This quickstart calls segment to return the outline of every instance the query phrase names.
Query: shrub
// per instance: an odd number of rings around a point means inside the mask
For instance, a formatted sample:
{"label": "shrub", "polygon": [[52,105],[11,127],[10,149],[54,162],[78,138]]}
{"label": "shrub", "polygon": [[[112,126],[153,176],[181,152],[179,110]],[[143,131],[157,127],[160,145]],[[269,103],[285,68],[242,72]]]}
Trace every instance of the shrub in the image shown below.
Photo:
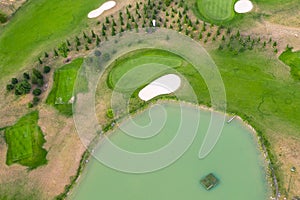
{"label": "shrub", "polygon": [[106,115],[109,119],[113,119],[114,118],[114,114],[112,109],[108,109],[106,113]]}
{"label": "shrub", "polygon": [[7,22],[7,17],[4,13],[0,12],[0,23],[4,23]]}
{"label": "shrub", "polygon": [[43,71],[44,74],[46,74],[50,72],[51,70],[52,69],[48,66],[44,66]]}
{"label": "shrub", "polygon": [[32,73],[33,71],[33,76],[37,77],[39,79],[43,79],[43,77],[42,73],[38,70],[34,68],[33,67]]}
{"label": "shrub", "polygon": [[12,84],[7,84],[6,89],[8,91],[12,91],[14,89],[14,85]]}
{"label": "shrub", "polygon": [[61,44],[58,49],[59,53],[65,58],[68,56],[68,52],[69,50],[66,43],[64,42],[62,43]]}
{"label": "shrub", "polygon": [[32,93],[33,93],[34,96],[39,96],[42,92],[42,90],[38,88],[37,88],[35,89],[34,89]]}
{"label": "shrub", "polygon": [[30,78],[29,74],[27,73],[23,73],[23,75],[24,79],[29,80]]}
{"label": "shrub", "polygon": [[28,105],[28,108],[32,108],[33,107],[33,103],[29,102],[31,103],[28,103],[27,107]]}
{"label": "shrub", "polygon": [[40,100],[39,98],[35,96],[33,99],[33,105],[37,105]]}
{"label": "shrub", "polygon": [[12,78],[11,83],[14,85],[18,83],[19,82],[17,78]]}
{"label": "shrub", "polygon": [[29,93],[31,89],[31,84],[26,80],[24,80],[20,82],[16,85],[15,90],[15,94],[18,95],[28,94]]}

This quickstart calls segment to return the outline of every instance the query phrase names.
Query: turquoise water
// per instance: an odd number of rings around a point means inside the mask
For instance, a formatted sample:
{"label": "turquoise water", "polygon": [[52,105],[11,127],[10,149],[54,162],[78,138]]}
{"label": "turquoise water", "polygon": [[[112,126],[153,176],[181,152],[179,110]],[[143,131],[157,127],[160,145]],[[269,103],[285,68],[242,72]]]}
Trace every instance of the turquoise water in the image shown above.
{"label": "turquoise water", "polygon": [[[213,150],[206,158],[202,159],[198,158],[199,151],[210,121],[211,112],[200,110],[200,120],[196,138],[188,150],[175,162],[167,167],[153,172],[141,174],[124,173],[110,168],[102,164],[95,159],[91,159],[73,192],[70,199],[83,200],[103,199],[116,200],[180,200],[185,199],[192,200],[196,199],[211,200],[260,200],[267,199],[269,194],[269,190],[265,176],[265,170],[262,157],[252,133],[240,122],[236,120],[229,124],[225,124],[222,134],[217,144]],[[151,111],[149,115],[149,109],[141,113],[137,114],[134,118],[134,123],[144,126],[144,131],[140,128],[134,128],[132,121],[128,120],[123,123],[122,127],[129,131],[136,131],[135,136],[141,134],[142,138],[138,139],[129,135],[118,129],[113,132],[110,136],[111,141],[118,146],[129,151],[143,153],[156,150],[161,148],[173,139],[180,125],[182,126],[181,119],[182,111],[179,104],[171,103],[168,103],[157,106],[150,107]],[[199,183],[200,179],[211,172],[215,174],[220,181],[218,185],[210,191],[206,191]],[[190,116],[188,123],[184,130],[179,130],[187,133],[192,132],[188,127],[192,128],[195,123],[199,109],[193,106],[185,105],[181,108]],[[99,147],[95,152],[99,154],[103,153]],[[120,159],[126,163],[126,158],[120,158]],[[156,133],[151,135],[151,130]],[[163,125],[161,129],[156,128]],[[163,119],[165,115],[167,118]]]}

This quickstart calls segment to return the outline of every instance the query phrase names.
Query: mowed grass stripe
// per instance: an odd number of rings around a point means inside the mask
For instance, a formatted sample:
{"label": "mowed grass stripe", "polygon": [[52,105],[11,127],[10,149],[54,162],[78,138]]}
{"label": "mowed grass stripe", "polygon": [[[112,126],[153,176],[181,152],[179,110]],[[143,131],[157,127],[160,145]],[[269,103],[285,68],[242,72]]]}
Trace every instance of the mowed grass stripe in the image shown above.
{"label": "mowed grass stripe", "polygon": [[[81,32],[86,27],[88,27],[88,20],[87,15],[91,10],[96,8],[102,4],[106,0],[88,0],[84,1],[80,0],[53,0],[49,1],[45,0],[29,0],[16,14],[9,23],[0,33],[0,69],[1,79],[6,76],[13,74],[25,67],[29,67],[35,59],[36,60],[39,55],[43,55],[43,51],[52,51],[60,42],[65,40],[68,36],[77,32]],[[30,64],[26,66],[29,62]]]}
{"label": "mowed grass stripe", "polygon": [[83,62],[83,58],[80,58],[75,60],[71,63],[63,66],[55,71],[54,76],[54,80],[52,89],[47,98],[46,103],[53,106],[57,109],[63,114],[67,115],[68,116],[72,115],[72,106],[69,102],[73,95],[74,85],[77,77],[77,73],[79,69]]}

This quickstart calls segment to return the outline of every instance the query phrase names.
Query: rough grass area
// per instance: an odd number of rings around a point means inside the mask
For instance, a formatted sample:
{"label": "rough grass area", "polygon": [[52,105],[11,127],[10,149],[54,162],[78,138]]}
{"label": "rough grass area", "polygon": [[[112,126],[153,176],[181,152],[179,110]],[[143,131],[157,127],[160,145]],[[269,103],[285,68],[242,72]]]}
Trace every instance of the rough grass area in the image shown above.
{"label": "rough grass area", "polygon": [[52,89],[47,98],[46,103],[53,106],[63,114],[67,116],[71,116],[72,114],[72,102],[70,102],[70,101],[73,96],[73,90],[78,70],[82,64],[84,59],[80,58],[75,60],[71,63],[64,66],[56,70],[54,74],[54,80]]}
{"label": "rough grass area", "polygon": [[291,70],[291,74],[295,80],[300,80],[300,51],[296,52],[293,52],[292,49],[288,49],[279,56],[279,59],[285,63],[286,65],[290,66]]}
{"label": "rough grass area", "polygon": [[37,111],[28,114],[24,116],[14,125],[10,127],[5,130],[5,137],[8,147],[6,164],[10,165],[14,163],[18,163],[22,165],[27,166],[32,169],[47,163],[46,157],[47,151],[43,149],[43,145],[45,141],[43,137],[43,134],[40,128],[37,124],[39,116]]}
{"label": "rough grass area", "polygon": [[228,21],[232,19],[235,15],[234,8],[234,3],[237,1],[235,0],[197,0],[197,2],[196,4],[201,15],[205,18],[212,22],[219,23],[224,21]]}
{"label": "rough grass area", "polygon": [[0,67],[1,79],[8,75],[10,75],[27,66],[24,65],[29,61],[32,62],[45,51],[52,51],[57,45],[71,34],[81,32],[82,28],[87,27],[88,20],[87,15],[90,11],[101,5],[106,0],[90,0],[86,1],[78,0],[54,0],[50,1],[46,0],[41,0],[39,1],[29,1],[18,11],[7,25],[0,32]]}

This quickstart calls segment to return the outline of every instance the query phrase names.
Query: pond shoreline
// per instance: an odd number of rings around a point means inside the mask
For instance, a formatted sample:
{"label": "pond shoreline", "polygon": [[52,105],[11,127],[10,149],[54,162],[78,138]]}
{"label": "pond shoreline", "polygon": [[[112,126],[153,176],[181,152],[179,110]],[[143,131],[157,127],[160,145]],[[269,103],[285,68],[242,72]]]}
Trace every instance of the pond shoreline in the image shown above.
{"label": "pond shoreline", "polygon": [[[130,118],[135,116],[156,104],[169,103],[177,103],[175,104],[181,103],[198,108],[201,110],[206,111],[214,112],[225,115],[227,117],[236,116],[236,120],[240,121],[246,128],[250,130],[258,148],[261,153],[261,158],[263,158],[263,167],[265,168],[266,180],[270,186],[273,191],[273,195],[275,195],[275,199],[277,199],[279,191],[277,181],[275,170],[272,166],[271,160],[269,156],[268,150],[264,144],[261,137],[258,135],[258,131],[248,122],[240,116],[233,114],[229,114],[228,111],[225,113],[208,106],[179,100],[175,99],[165,98],[161,98],[159,99],[155,99],[144,105],[139,108],[132,113],[130,113]],[[89,161],[92,155],[90,152],[91,150],[92,152],[96,144],[103,138],[103,134],[108,135],[112,133],[116,126],[106,131],[101,133],[101,135],[97,135],[90,144],[87,149],[83,154],[75,177],[72,179],[70,184],[66,186],[65,192],[64,192],[55,198],[57,200],[67,199],[68,196],[73,192],[72,189],[77,185],[81,178],[82,173],[84,172]],[[128,114],[127,117],[123,116],[116,119],[113,123],[116,121],[120,121],[124,123],[128,117]]]}

